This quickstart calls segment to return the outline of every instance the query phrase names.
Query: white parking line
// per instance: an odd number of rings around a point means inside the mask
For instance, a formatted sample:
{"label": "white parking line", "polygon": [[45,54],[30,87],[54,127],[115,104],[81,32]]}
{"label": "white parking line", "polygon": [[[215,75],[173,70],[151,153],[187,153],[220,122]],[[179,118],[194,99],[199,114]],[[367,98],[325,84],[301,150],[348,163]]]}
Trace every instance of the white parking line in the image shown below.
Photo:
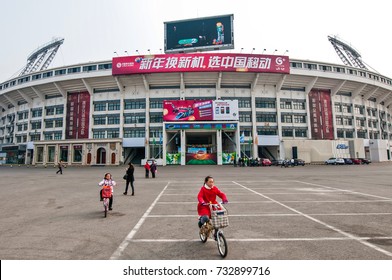
{"label": "white parking line", "polygon": [[138,231],[156,204],[170,184],[170,182],[167,183],[167,184],[161,192],[147,210],[135,226],[123,241],[112,255],[110,258],[112,260],[116,260],[120,258],[123,252],[129,244],[134,236]]}
{"label": "white parking line", "polygon": [[[225,240],[232,242],[287,242],[310,241],[349,241],[353,239],[346,237],[318,237],[316,238],[257,238],[237,239],[233,238],[233,239],[228,238]],[[154,242],[159,243],[159,242],[163,243],[184,242],[200,242],[200,239],[134,239],[130,242],[141,243],[145,242],[149,243]],[[371,240],[387,240],[392,239],[392,236],[388,237],[359,237],[358,240],[366,241]],[[213,239],[209,239],[209,241],[214,241]]]}
{"label": "white parking line", "polygon": [[[326,223],[319,220],[311,216],[282,203],[267,196],[244,186],[234,181],[232,182],[248,190],[253,193],[258,195],[275,202],[283,207],[303,216],[313,221],[326,227],[343,235],[350,239],[354,240],[381,253],[390,257],[392,257],[392,252],[390,252],[361,239],[361,238],[346,232]],[[390,199],[384,197],[374,196],[379,198]],[[306,183],[306,182],[297,181],[303,183],[307,184]]]}
{"label": "white parking line", "polygon": [[346,190],[338,188],[326,186],[318,184],[311,183],[300,181],[295,181],[303,184],[310,185],[320,187],[332,190],[339,191],[351,194],[357,194],[359,195],[372,197],[382,199],[388,200],[392,200],[392,198],[388,197],[379,196],[375,195],[358,192],[354,191]]}

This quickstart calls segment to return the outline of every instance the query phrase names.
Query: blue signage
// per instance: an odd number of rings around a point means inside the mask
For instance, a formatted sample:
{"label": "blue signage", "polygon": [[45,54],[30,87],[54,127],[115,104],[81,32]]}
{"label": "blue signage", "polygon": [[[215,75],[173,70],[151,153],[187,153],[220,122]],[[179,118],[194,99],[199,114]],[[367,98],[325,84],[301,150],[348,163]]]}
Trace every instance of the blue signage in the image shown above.
{"label": "blue signage", "polygon": [[344,144],[338,144],[336,147],[336,149],[347,149],[350,147],[348,145]]}

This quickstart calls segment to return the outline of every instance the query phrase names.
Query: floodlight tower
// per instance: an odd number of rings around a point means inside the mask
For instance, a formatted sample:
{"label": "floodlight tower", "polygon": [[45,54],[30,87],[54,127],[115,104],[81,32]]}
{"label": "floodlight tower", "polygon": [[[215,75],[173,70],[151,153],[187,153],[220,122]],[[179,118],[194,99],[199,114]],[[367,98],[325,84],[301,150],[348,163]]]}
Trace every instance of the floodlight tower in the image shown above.
{"label": "floodlight tower", "polygon": [[346,65],[364,69],[368,69],[362,61],[361,56],[358,51],[357,51],[352,47],[345,43],[339,40],[334,37],[328,36],[328,40],[330,41],[339,57],[343,62]]}
{"label": "floodlight tower", "polygon": [[64,38],[56,38],[48,43],[40,47],[31,54],[29,56],[27,59],[27,63],[21,72],[19,76],[21,76],[39,70],[46,70],[54,58],[59,48],[64,42]]}

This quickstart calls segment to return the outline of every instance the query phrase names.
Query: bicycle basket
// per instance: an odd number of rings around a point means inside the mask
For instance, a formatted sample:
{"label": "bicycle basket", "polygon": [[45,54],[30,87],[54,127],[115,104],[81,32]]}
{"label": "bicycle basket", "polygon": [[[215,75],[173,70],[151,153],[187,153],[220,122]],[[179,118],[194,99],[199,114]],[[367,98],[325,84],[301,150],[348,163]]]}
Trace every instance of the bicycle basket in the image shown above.
{"label": "bicycle basket", "polygon": [[110,198],[112,194],[111,191],[111,187],[109,186],[103,186],[102,191],[102,197],[105,198]]}
{"label": "bicycle basket", "polygon": [[223,228],[228,226],[229,225],[228,214],[226,209],[222,209],[218,210],[212,210],[211,213],[211,221],[214,228]]}

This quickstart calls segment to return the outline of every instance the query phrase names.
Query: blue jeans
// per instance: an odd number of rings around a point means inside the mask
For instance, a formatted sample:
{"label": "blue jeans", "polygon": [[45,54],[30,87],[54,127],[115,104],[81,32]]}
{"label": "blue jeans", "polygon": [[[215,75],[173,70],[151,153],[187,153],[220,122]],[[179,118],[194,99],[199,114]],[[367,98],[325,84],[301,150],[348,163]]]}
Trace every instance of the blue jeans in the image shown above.
{"label": "blue jeans", "polygon": [[209,217],[206,215],[202,216],[199,218],[199,220],[198,225],[200,229],[201,227],[204,223],[205,223],[209,221]]}

